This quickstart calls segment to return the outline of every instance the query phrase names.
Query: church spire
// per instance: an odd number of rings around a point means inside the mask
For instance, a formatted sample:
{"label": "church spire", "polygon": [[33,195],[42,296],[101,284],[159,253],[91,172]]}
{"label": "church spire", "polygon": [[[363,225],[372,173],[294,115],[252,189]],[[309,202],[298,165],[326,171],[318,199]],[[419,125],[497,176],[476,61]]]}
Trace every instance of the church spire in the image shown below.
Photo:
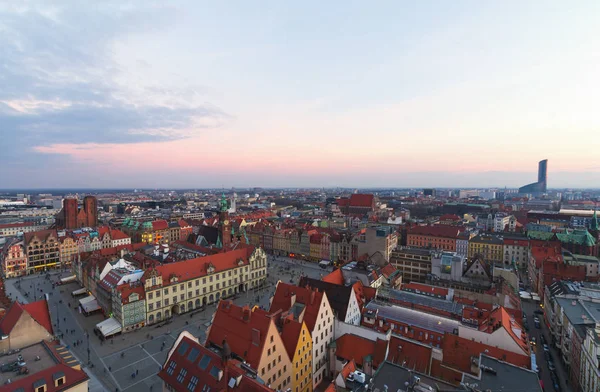
{"label": "church spire", "polygon": [[594,210],[594,212],[590,225],[590,230],[598,232],[599,230],[599,224],[596,210]]}

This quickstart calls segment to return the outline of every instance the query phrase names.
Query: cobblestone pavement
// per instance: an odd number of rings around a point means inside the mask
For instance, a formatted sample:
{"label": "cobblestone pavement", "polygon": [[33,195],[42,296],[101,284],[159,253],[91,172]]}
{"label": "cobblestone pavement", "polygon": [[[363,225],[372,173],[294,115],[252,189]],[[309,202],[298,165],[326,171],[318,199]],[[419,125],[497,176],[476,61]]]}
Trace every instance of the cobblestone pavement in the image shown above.
{"label": "cobblestone pavement", "polygon": [[[90,391],[125,391],[129,392],[162,391],[162,383],[156,374],[164,363],[168,352],[179,333],[186,329],[202,342],[206,339],[206,330],[210,323],[217,304],[209,305],[205,309],[188,313],[174,317],[171,323],[160,327],[150,326],[134,332],[116,336],[103,342],[93,333],[94,326],[105,319],[101,314],[86,316],[76,310],[77,299],[72,298],[71,293],[81,287],[78,283],[71,283],[53,288],[51,282],[70,275],[70,272],[52,272],[47,279],[45,274],[28,276],[21,279],[10,279],[6,281],[6,289],[11,298],[24,302],[29,302],[43,298],[44,294],[49,294],[49,306],[56,334],[61,334],[61,341],[68,346],[84,366],[86,371],[91,374]],[[329,272],[320,268],[317,264],[286,258],[269,256],[269,263],[267,284],[258,290],[239,295],[234,301],[238,305],[258,305],[267,309],[277,281],[297,283],[302,275],[318,279]]]}

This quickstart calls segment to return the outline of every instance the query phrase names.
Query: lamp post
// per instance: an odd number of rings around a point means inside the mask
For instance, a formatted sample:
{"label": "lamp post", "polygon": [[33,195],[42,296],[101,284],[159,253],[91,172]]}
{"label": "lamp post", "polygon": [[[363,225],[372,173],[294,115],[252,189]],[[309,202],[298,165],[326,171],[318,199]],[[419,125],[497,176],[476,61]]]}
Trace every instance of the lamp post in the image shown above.
{"label": "lamp post", "polygon": [[87,347],[88,360],[88,364],[89,366],[91,362],[90,357],[90,351],[89,334],[86,330]]}
{"label": "lamp post", "polygon": [[57,332],[60,332],[60,325],[59,308],[57,303],[55,303],[56,312],[57,328]]}

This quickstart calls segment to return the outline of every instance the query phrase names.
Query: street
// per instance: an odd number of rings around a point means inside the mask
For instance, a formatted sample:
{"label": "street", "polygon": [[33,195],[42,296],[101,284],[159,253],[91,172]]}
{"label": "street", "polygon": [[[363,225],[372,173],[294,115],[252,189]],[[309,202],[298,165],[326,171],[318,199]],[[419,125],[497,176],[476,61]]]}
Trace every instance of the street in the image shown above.
{"label": "street", "polygon": [[[160,368],[165,362],[168,351],[180,332],[186,330],[198,337],[202,344],[206,338],[206,330],[210,323],[217,304],[208,305],[205,309],[173,317],[171,324],[159,327],[150,326],[122,335],[117,335],[103,342],[93,333],[94,326],[105,319],[102,314],[94,314],[87,317],[76,310],[76,300],[70,294],[81,287],[77,282],[70,283],[52,288],[52,281],[56,282],[62,277],[71,276],[70,272],[52,272],[48,280],[45,275],[33,275],[17,279],[6,280],[7,295],[24,303],[42,299],[46,293],[49,298],[48,304],[55,334],[60,336],[61,340],[75,355],[90,378],[90,392],[108,391],[140,392],[162,390],[162,383],[157,374]],[[268,276],[266,285],[255,291],[251,290],[238,296],[234,301],[238,305],[257,305],[267,309],[277,281],[297,283],[302,275],[317,279],[331,271],[320,268],[317,264],[286,258],[269,256]]]}
{"label": "street", "polygon": [[[551,337],[548,328],[543,319],[543,315],[533,314],[534,310],[542,308],[536,302],[529,300],[524,300],[522,303],[522,310],[527,317],[530,337],[535,337],[538,344],[532,348],[535,349],[537,365],[541,370],[540,377],[544,385],[545,391],[551,391],[555,390],[550,376],[550,371],[548,368],[548,363],[545,358],[541,342],[541,335],[543,334],[550,347],[550,351],[553,362],[556,367],[556,373],[560,382],[561,391],[571,392],[571,388],[567,384],[568,376],[561,361],[561,356],[557,349],[551,343]],[[534,317],[540,318],[540,329],[536,329],[534,325]]]}

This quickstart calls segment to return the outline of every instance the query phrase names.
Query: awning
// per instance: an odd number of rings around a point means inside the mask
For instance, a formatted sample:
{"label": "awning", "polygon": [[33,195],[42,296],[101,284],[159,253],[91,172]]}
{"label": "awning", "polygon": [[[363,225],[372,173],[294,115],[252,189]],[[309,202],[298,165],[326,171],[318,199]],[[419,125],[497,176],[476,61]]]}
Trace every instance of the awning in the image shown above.
{"label": "awning", "polygon": [[100,307],[97,301],[94,296],[88,296],[88,297],[81,299],[79,302],[84,312],[89,313],[100,309]]}
{"label": "awning", "polygon": [[121,332],[122,328],[121,324],[115,319],[116,318],[111,317],[97,324],[96,327],[102,334],[105,338],[115,334]]}
{"label": "awning", "polygon": [[61,279],[62,284],[63,283],[67,283],[73,281],[77,280],[76,279],[76,275],[71,275],[73,276],[66,277]]}
{"label": "awning", "polygon": [[83,288],[76,290],[72,292],[73,297],[74,296],[86,294],[87,290],[86,288]]}

